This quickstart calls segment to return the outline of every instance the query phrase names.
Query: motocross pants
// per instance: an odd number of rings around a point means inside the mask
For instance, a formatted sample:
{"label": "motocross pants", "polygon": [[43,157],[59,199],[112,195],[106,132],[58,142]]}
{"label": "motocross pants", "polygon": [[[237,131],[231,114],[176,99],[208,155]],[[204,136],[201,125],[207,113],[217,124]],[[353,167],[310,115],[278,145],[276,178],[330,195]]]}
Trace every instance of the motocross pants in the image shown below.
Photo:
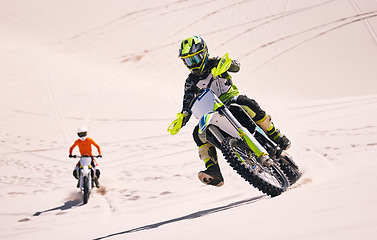
{"label": "motocross pants", "polygon": [[253,119],[255,123],[259,125],[268,136],[269,138],[275,142],[277,142],[277,141],[280,136],[280,131],[277,129],[275,127],[271,120],[271,116],[267,114],[264,110],[262,110],[258,103],[255,100],[251,99],[244,95],[240,95],[233,98],[232,101],[240,105],[248,114]]}

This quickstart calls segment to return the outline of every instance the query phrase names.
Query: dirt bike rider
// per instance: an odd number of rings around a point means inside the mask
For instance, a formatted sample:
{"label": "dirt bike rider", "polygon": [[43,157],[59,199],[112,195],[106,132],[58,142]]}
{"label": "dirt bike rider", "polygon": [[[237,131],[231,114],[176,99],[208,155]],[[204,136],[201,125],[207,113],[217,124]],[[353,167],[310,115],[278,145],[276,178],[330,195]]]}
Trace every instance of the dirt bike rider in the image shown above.
{"label": "dirt bike rider", "polygon": [[[102,157],[101,152],[101,150],[98,144],[92,139],[88,137],[87,136],[87,132],[88,132],[86,127],[81,127],[77,129],[77,132],[79,139],[76,140],[70,148],[69,151],[69,156],[70,158],[74,157],[72,154],[74,148],[78,145],[80,153],[81,154],[81,158],[88,157],[86,158],[91,158],[91,164],[95,173],[94,181],[96,185],[97,188],[99,188],[99,184],[98,180],[100,176],[100,171],[98,165],[98,164],[93,157],[92,153],[92,149],[91,145],[94,145],[97,149],[98,153],[98,157]],[[77,179],[78,179],[78,173],[80,166],[80,161],[78,161],[73,172],[73,176]]]}
{"label": "dirt bike rider", "polygon": [[[236,60],[232,60],[230,68],[225,73],[221,74],[218,78],[212,79],[211,69],[217,66],[220,59],[219,57],[209,58],[208,48],[206,43],[200,36],[192,36],[182,41],[179,50],[179,56],[185,65],[191,72],[188,76],[185,82],[182,112],[177,114],[177,119],[182,118],[182,125],[175,131],[167,130],[172,134],[176,134],[188,121],[191,115],[189,111],[190,104],[194,97],[198,95],[201,90],[206,88],[210,84],[210,88],[224,103],[228,104],[234,102],[242,106],[254,121],[262,128],[269,138],[285,150],[289,148],[291,143],[287,137],[280,133],[271,121],[271,117],[263,110],[255,100],[251,99],[244,95],[240,95],[237,87],[233,84],[232,79],[228,72],[238,72],[240,69],[240,65]],[[205,184],[217,186],[222,186],[224,182],[218,163],[217,155],[215,147],[205,140],[204,136],[200,136],[198,124],[193,131],[193,138],[199,149],[199,157],[205,162],[206,170],[198,172],[199,180]],[[267,165],[271,165],[272,161],[266,154],[261,157],[261,162]]]}

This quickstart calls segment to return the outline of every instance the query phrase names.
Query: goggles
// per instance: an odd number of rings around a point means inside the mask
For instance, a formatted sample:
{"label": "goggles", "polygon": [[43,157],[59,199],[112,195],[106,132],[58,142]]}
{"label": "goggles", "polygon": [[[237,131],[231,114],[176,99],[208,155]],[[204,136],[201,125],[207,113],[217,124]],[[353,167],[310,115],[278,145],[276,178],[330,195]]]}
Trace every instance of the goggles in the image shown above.
{"label": "goggles", "polygon": [[205,56],[205,52],[201,52],[197,54],[196,55],[184,58],[181,59],[184,61],[184,62],[186,66],[190,67],[194,65],[198,64],[202,61]]}
{"label": "goggles", "polygon": [[78,135],[81,139],[81,137],[85,137],[87,134],[87,132],[82,132],[78,133]]}

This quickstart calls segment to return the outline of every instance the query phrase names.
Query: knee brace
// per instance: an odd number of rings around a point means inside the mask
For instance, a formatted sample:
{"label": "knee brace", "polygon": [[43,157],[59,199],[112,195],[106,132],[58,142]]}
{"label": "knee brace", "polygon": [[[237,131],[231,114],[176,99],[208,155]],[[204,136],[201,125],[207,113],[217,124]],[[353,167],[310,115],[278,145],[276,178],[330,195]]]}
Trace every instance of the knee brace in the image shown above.
{"label": "knee brace", "polygon": [[199,147],[198,152],[199,150],[199,155],[200,159],[204,161],[206,168],[211,167],[209,166],[217,165],[218,163],[216,148],[212,145],[209,143],[207,143]]}
{"label": "knee brace", "polygon": [[276,140],[280,135],[280,131],[277,129],[275,127],[271,120],[271,116],[266,114],[264,118],[259,121],[256,122],[268,136],[271,140],[276,141]]}
{"label": "knee brace", "polygon": [[193,138],[197,146],[199,147],[205,144],[206,142],[205,136],[204,136],[201,134],[199,134],[199,127],[197,124],[193,131],[192,136],[193,134]]}

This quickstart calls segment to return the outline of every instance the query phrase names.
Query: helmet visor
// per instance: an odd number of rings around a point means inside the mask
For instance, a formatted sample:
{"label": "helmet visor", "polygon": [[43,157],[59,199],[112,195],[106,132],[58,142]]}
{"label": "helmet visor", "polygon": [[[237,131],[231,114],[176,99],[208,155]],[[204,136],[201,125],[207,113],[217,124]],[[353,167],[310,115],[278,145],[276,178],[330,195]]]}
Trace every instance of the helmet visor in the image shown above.
{"label": "helmet visor", "polygon": [[184,62],[186,66],[191,67],[195,65],[200,63],[203,59],[205,57],[205,53],[203,52],[197,54],[196,55],[184,58],[181,59],[184,61]]}

